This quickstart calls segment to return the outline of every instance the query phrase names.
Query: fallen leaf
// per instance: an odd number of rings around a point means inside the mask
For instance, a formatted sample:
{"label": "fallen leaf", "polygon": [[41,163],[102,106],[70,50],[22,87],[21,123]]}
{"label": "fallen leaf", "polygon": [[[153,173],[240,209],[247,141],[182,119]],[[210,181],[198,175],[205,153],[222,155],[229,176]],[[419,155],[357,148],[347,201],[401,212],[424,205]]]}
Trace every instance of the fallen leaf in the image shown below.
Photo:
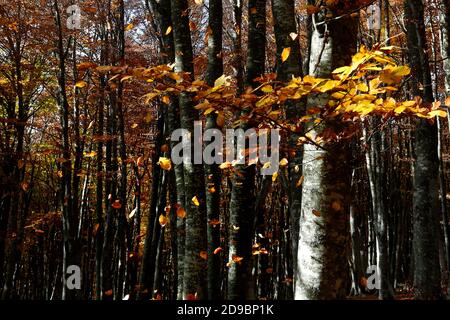
{"label": "fallen leaf", "polygon": [[115,200],[113,204],[111,206],[115,209],[119,209],[123,206],[122,205],[119,200]]}
{"label": "fallen leaf", "polygon": [[281,159],[279,163],[280,167],[285,167],[287,166],[289,162],[288,161],[286,158],[282,158],[284,159]]}
{"label": "fallen leaf", "polygon": [[163,170],[170,171],[172,167],[172,164],[170,159],[164,157],[160,157],[159,160],[159,162],[157,163]]}
{"label": "fallen leaf", "polygon": [[180,207],[177,210],[176,215],[177,213],[177,217],[184,219],[186,216],[186,212],[184,208]]}
{"label": "fallen leaf", "polygon": [[289,47],[285,48],[284,48],[281,54],[281,58],[282,62],[285,62],[288,58],[290,54],[291,50],[291,48]]}
{"label": "fallen leaf", "polygon": [[316,210],[313,209],[312,212],[315,216],[320,217],[321,215],[320,211]]}
{"label": "fallen leaf", "polygon": [[192,202],[195,206],[199,206],[200,204],[198,199],[197,196],[195,196],[192,198]]}
{"label": "fallen leaf", "polygon": [[168,223],[168,219],[165,215],[161,214],[159,218],[159,222],[161,226],[162,227],[163,227]]}
{"label": "fallen leaf", "polygon": [[78,81],[75,85],[75,87],[80,88],[84,88],[87,84],[87,82],[83,81]]}

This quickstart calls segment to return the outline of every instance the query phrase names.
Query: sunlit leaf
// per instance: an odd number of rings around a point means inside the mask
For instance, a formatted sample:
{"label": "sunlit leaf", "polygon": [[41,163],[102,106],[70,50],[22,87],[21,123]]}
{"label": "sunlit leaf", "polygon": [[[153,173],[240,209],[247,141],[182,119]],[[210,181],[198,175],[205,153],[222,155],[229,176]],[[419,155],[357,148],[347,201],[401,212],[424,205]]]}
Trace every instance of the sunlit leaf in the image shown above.
{"label": "sunlit leaf", "polygon": [[161,157],[160,156],[159,161],[157,164],[164,170],[169,171],[171,170],[172,166],[171,160],[165,157]]}
{"label": "sunlit leaf", "polygon": [[284,62],[287,60],[291,52],[291,48],[289,47],[285,48],[284,48],[281,54],[281,61]]}
{"label": "sunlit leaf", "polygon": [[200,204],[198,199],[197,196],[195,196],[192,198],[192,202],[195,206],[199,206]]}

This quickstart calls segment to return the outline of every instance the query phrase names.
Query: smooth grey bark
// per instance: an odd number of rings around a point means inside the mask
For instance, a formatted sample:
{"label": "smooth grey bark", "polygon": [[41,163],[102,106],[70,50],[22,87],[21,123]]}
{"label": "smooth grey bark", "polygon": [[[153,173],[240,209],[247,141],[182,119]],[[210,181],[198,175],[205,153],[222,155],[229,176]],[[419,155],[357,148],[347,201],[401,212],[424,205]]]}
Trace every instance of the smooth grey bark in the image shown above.
{"label": "smooth grey bark", "polygon": [[[305,300],[314,299],[331,299],[342,298],[346,295],[348,270],[347,262],[343,257],[348,257],[349,241],[349,207],[350,200],[348,191],[351,187],[351,153],[350,142],[345,141],[328,143],[319,148],[310,144],[304,145],[303,165],[304,179],[302,195],[302,209],[300,221],[297,269],[295,284],[295,299]],[[349,64],[352,56],[356,51],[357,24],[359,19],[348,16],[338,20],[330,20],[324,17],[326,13],[322,11],[313,15],[313,26],[311,44],[309,69],[311,74],[318,77],[328,77],[335,68]],[[328,100],[327,96],[320,96],[315,99],[309,99],[308,106],[324,106]],[[336,120],[327,120],[325,126],[335,131],[343,130],[343,124]],[[310,132],[315,135],[324,128],[318,127]]]}
{"label": "smooth grey bark", "polygon": [[[295,18],[295,7],[293,1],[285,0],[272,0],[272,9],[274,21],[274,29],[277,48],[277,80],[287,82],[293,77],[302,76],[302,59],[298,37],[292,39],[291,34],[298,34]],[[289,220],[294,272],[297,264],[298,232],[301,207],[302,187],[297,185],[302,176],[302,171],[303,148],[298,146],[300,134],[300,129],[296,126],[295,131],[290,132],[288,137],[289,155],[289,211],[290,215]],[[299,119],[304,115],[305,109],[305,101],[296,102],[292,101],[287,101],[285,105],[286,111],[286,117],[291,123],[295,124],[299,123]],[[291,48],[290,54],[285,62],[281,62],[281,54],[285,48]]]}
{"label": "smooth grey bark", "polygon": [[[439,235],[438,231],[439,225],[438,209],[439,165],[437,150],[437,126],[423,119],[417,119],[414,146],[415,155],[414,170],[413,221],[413,240],[414,280],[415,298],[420,299],[436,299],[441,297],[441,277],[439,263]],[[412,77],[411,86],[413,96],[422,96],[424,102],[433,102],[433,96],[426,43],[424,21],[424,8],[422,0],[404,0],[405,24],[407,30],[408,50],[409,63],[412,69]],[[419,84],[423,87],[422,91]]]}
{"label": "smooth grey bark", "polygon": [[[206,221],[205,188],[203,166],[200,164],[184,163],[184,170],[185,202],[186,218],[186,236],[185,246],[183,284],[183,299],[190,298],[202,299],[207,296],[206,287],[206,261],[199,255],[203,251],[207,251],[206,234]],[[189,28],[189,9],[187,0],[171,0],[171,15],[173,23],[173,31],[175,54],[175,71],[180,72],[189,72],[192,80],[194,77],[193,54],[190,32],[186,32]],[[180,123],[182,128],[188,131],[191,137],[191,145],[201,143],[201,141],[194,141],[193,136],[194,121],[199,120],[199,114],[193,107],[192,96],[186,93],[182,93],[179,100],[180,112]],[[198,207],[193,200],[195,196],[199,203]]]}

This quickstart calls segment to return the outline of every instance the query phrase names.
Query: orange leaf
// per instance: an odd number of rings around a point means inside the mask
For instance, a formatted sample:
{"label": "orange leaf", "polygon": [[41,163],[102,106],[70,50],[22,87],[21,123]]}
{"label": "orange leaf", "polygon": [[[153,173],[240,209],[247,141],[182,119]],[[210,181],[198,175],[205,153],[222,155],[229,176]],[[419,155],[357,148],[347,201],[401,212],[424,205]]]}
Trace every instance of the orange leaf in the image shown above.
{"label": "orange leaf", "polygon": [[241,262],[244,258],[236,255],[233,255],[232,257],[232,261],[237,263]]}
{"label": "orange leaf", "polygon": [[209,223],[211,225],[215,226],[220,224],[220,221],[217,219],[212,219],[214,220],[210,220]]}
{"label": "orange leaf", "polygon": [[221,252],[222,251],[224,250],[220,247],[219,247],[214,250],[214,254],[217,254]]}
{"label": "orange leaf", "polygon": [[316,210],[312,210],[312,212],[315,216],[320,217],[321,215],[320,211]]}
{"label": "orange leaf", "polygon": [[170,97],[168,96],[163,96],[162,98],[162,102],[166,104],[169,104],[170,102]]}
{"label": "orange leaf", "polygon": [[304,180],[304,176],[301,176],[297,183],[296,182],[296,187],[300,187],[302,184]]}
{"label": "orange leaf", "polygon": [[115,200],[115,201],[111,206],[115,209],[120,209],[122,206],[119,200]]}
{"label": "orange leaf", "polygon": [[200,254],[199,254],[202,259],[206,260],[208,259],[208,255],[206,251],[201,251]]}
{"label": "orange leaf", "polygon": [[176,215],[177,213],[177,217],[182,218],[182,219],[186,217],[186,212],[184,208],[180,207],[177,210]]}
{"label": "orange leaf", "polygon": [[445,101],[445,105],[448,107],[450,107],[450,96],[448,97],[447,97]]}
{"label": "orange leaf", "polygon": [[168,223],[168,219],[165,215],[161,214],[159,218],[159,222],[161,226],[162,227],[163,227]]}
{"label": "orange leaf", "polygon": [[18,169],[22,169],[23,168],[25,164],[24,160],[20,159],[18,162],[18,167],[17,165]]}

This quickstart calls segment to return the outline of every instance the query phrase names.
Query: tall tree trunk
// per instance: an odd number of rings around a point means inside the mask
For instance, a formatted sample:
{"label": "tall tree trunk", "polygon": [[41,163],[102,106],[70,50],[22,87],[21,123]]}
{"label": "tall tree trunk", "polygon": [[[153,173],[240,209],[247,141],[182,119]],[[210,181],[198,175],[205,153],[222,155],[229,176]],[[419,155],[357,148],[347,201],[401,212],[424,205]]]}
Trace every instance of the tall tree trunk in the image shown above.
{"label": "tall tree trunk", "polygon": [[[253,227],[255,216],[255,197],[254,193],[255,185],[255,165],[238,164],[234,168],[232,183],[230,213],[229,260],[231,264],[228,271],[228,299],[232,300],[239,299],[252,299],[255,297],[254,286],[254,282],[252,278],[252,241],[254,232]],[[257,83],[253,80],[265,73],[265,66],[266,28],[266,0],[250,0],[248,6],[249,23],[248,42],[246,86],[256,87]],[[245,120],[241,126],[244,131],[249,129],[249,125]],[[248,114],[248,110],[243,110],[238,116],[244,116]],[[233,258],[243,259],[235,264]]]}
{"label": "tall tree trunk", "polygon": [[[216,300],[221,297],[220,282],[220,255],[213,253],[220,245],[220,229],[219,225],[208,222],[220,220],[221,175],[218,164],[205,165],[206,208],[207,212],[207,239],[208,269],[207,273],[208,281],[208,300]],[[208,39],[208,64],[205,78],[208,85],[213,86],[216,79],[220,77],[223,73],[222,33],[222,0],[209,0],[209,28],[211,33]],[[205,130],[214,129],[218,130],[216,122],[217,116],[215,113],[211,113],[207,115]]]}
{"label": "tall tree trunk", "polygon": [[73,198],[71,181],[72,177],[71,147],[69,135],[69,105],[66,90],[66,52],[64,46],[63,33],[63,29],[59,5],[57,0],[54,1],[55,19],[58,34],[57,43],[57,51],[59,67],[58,72],[58,83],[59,87],[58,102],[60,110],[62,134],[62,157],[64,161],[61,165],[62,173],[61,182],[60,201],[63,219],[63,236],[64,240],[63,253],[63,283],[62,300],[70,300],[78,298],[79,290],[68,290],[65,280],[67,268],[72,265],[81,266],[81,259],[77,234],[77,213],[72,211],[73,206],[72,204]]}
{"label": "tall tree trunk", "polygon": [[[439,162],[437,152],[437,126],[423,119],[416,119],[415,144],[414,181],[413,212],[413,231],[414,281],[415,297],[419,299],[435,299],[441,297],[441,277],[439,265],[439,253],[438,230],[439,226],[438,207]],[[422,96],[424,102],[433,102],[433,96],[426,44],[424,21],[424,8],[422,0],[405,0],[404,5],[408,44],[408,56],[412,71],[412,93],[416,96]],[[423,93],[420,88],[420,84],[423,88]]]}
{"label": "tall tree trunk", "polygon": [[[293,77],[303,76],[302,69],[302,60],[298,37],[298,32],[295,20],[295,7],[293,1],[285,0],[272,0],[272,9],[274,20],[274,29],[277,48],[277,80],[287,82]],[[300,129],[296,127],[294,132],[290,132],[288,140],[289,152],[289,211],[290,215],[289,219],[291,243],[293,260],[294,272],[296,273],[299,224],[301,209],[301,205],[302,187],[298,185],[301,180],[302,174],[303,147],[298,146],[300,134]],[[293,101],[287,101],[285,105],[287,119],[292,123],[297,124],[299,120],[304,114],[306,101],[295,102]],[[290,48],[290,54],[287,60],[282,63],[281,54],[285,48]],[[290,36],[293,34],[297,35],[294,37]]]}
{"label": "tall tree trunk", "polygon": [[[206,262],[201,256],[202,251],[207,252],[206,233],[205,184],[203,179],[198,178],[204,176],[202,164],[195,164],[192,150],[190,160],[192,161],[184,163],[185,206],[186,214],[186,238],[185,245],[183,285],[183,298],[193,298],[202,299],[207,297],[206,286]],[[192,46],[189,30],[189,8],[187,0],[171,0],[171,15],[173,23],[173,30],[175,53],[175,71],[180,72],[189,72],[192,80],[194,76],[193,55]],[[194,121],[199,120],[199,114],[193,107],[192,95],[185,93],[180,95],[179,105],[180,107],[180,118],[181,128],[187,131],[193,148],[195,144],[201,143],[201,141],[194,141]],[[198,205],[194,200],[195,197],[198,201]]]}
{"label": "tall tree trunk", "polygon": [[387,235],[388,219],[388,196],[385,191],[385,187],[387,183],[387,175],[385,163],[386,163],[384,152],[386,145],[385,129],[381,128],[381,120],[378,116],[374,116],[368,124],[372,131],[368,139],[369,133],[365,132],[366,143],[368,147],[366,154],[366,162],[369,180],[371,195],[372,208],[375,220],[375,229],[377,256],[377,273],[380,282],[379,299],[392,299],[394,295],[390,279],[389,263],[388,256],[388,239]]}
{"label": "tall tree trunk", "polygon": [[[351,188],[351,150],[349,141],[342,141],[324,144],[321,149],[309,144],[304,146],[303,166],[304,176],[302,199],[302,211],[300,221],[297,270],[295,285],[295,299],[332,299],[344,297],[346,293],[348,269],[347,262],[341,257],[347,257],[349,234],[349,196],[348,192]],[[352,56],[356,51],[357,25],[359,19],[349,16],[345,16],[337,21],[325,17],[327,12],[321,11],[313,16],[313,30],[311,43],[309,71],[316,77],[329,77],[334,68],[349,64]],[[316,99],[311,99],[307,102],[311,106],[324,106],[328,100],[327,96],[321,96]],[[327,126],[335,131],[340,131],[344,128],[338,119],[327,121]],[[321,128],[311,131],[316,135]]]}

